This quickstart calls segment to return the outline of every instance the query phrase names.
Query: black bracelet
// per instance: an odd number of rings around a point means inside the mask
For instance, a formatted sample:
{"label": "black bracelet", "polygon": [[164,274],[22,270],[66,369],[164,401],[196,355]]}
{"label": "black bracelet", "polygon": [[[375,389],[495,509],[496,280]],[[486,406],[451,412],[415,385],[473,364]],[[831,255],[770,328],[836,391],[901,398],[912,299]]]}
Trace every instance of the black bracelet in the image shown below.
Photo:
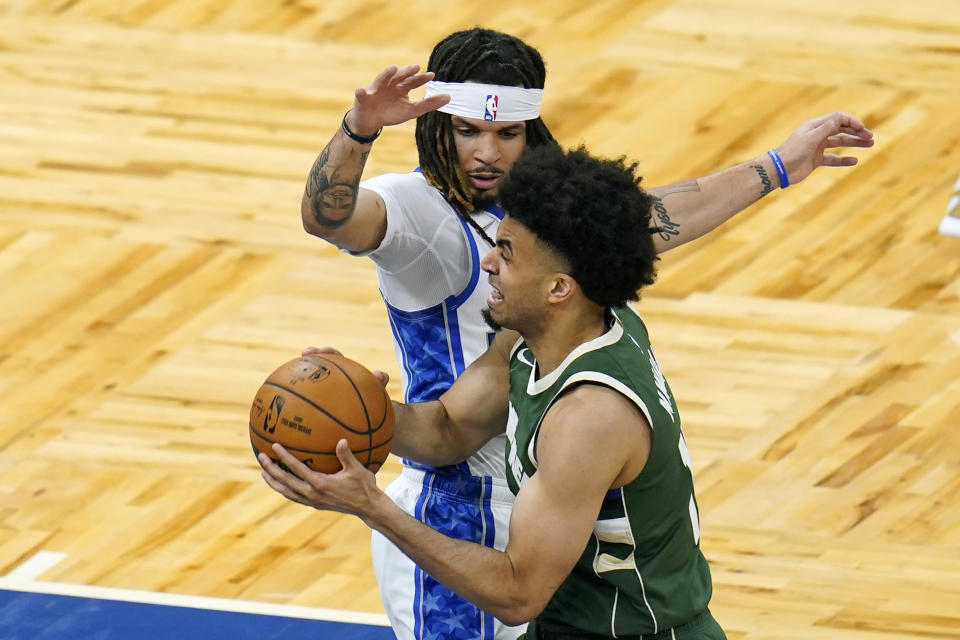
{"label": "black bracelet", "polygon": [[380,135],[382,131],[382,127],[371,136],[367,137],[361,136],[351,131],[346,122],[346,114],[345,112],[342,122],[342,128],[345,134],[351,139],[362,144],[369,144],[375,141]]}

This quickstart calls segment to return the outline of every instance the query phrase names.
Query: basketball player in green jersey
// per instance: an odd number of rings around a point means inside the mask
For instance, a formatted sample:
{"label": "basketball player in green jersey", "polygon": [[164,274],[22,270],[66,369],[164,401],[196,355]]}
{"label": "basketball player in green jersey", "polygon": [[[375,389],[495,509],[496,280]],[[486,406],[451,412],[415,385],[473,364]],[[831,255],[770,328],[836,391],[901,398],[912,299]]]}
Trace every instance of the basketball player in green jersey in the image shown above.
{"label": "basketball player in green jersey", "polygon": [[276,453],[294,473],[290,474],[260,455],[266,483],[287,498],[317,508],[355,514],[395,543],[420,566],[457,593],[511,625],[529,621],[526,639],[606,638],[721,639],[725,636],[707,608],[711,593],[710,571],[699,547],[700,528],[688,454],[676,404],[655,357],[643,321],[625,303],[654,280],[656,255],[650,219],[651,201],[624,160],[597,160],[581,149],[567,153],[552,145],[526,150],[502,188],[500,198],[507,214],[497,231],[496,246],[482,262],[493,290],[486,314],[490,323],[514,331],[500,331],[492,346],[435,402],[395,405],[397,421],[394,453],[431,465],[452,464],[464,459],[507,426],[507,476],[516,498],[505,552],[445,536],[406,514],[378,489],[373,475],[355,460],[343,439],[336,449],[344,469],[333,476],[312,472],[276,444]]}

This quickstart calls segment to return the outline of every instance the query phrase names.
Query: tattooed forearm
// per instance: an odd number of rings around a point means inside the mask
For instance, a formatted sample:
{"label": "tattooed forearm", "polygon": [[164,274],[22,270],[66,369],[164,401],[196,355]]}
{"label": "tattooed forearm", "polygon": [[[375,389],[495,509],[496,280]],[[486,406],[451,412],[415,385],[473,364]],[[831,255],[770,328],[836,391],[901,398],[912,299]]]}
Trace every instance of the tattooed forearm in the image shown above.
{"label": "tattooed forearm", "polygon": [[653,221],[658,224],[652,228],[653,232],[657,233],[664,242],[668,242],[679,235],[680,223],[671,219],[663,200],[672,194],[690,192],[701,192],[700,185],[698,179],[693,179],[653,189],[648,192],[653,197],[652,214],[657,220]]}
{"label": "tattooed forearm", "polygon": [[329,155],[330,145],[328,144],[320,153],[310,172],[306,186],[306,193],[307,197],[312,199],[325,187],[329,185],[323,173],[329,160]]}
{"label": "tattooed forearm", "polygon": [[763,186],[759,197],[761,198],[773,191],[772,183],[765,169],[762,165],[750,165],[757,173]]}
{"label": "tattooed forearm", "polygon": [[342,184],[332,184],[321,191],[320,197],[312,201],[312,209],[314,218],[318,224],[331,229],[341,227],[349,221],[354,211],[357,193],[357,187],[353,185]]}
{"label": "tattooed forearm", "polygon": [[359,169],[354,177],[343,175],[349,173],[338,167],[329,167],[330,145],[327,145],[318,157],[309,174],[305,190],[305,196],[309,202],[312,214],[317,223],[327,228],[333,229],[344,225],[350,220],[355,208],[359,187],[360,175],[369,151],[363,152],[360,158]]}
{"label": "tattooed forearm", "polygon": [[662,240],[668,241],[679,234],[679,230],[680,224],[671,220],[664,204],[661,196],[651,194],[653,199],[653,209],[660,224],[652,229],[658,233]]}

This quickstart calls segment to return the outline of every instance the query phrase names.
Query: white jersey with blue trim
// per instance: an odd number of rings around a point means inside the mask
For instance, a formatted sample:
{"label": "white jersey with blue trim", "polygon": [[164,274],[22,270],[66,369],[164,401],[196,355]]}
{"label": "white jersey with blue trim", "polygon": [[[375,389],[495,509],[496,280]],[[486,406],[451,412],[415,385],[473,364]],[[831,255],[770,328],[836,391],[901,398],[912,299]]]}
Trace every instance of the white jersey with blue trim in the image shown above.
{"label": "white jersey with blue trim", "polygon": [[[387,228],[385,236],[377,249],[364,253],[376,263],[380,290],[387,307],[398,361],[402,370],[402,383],[405,402],[434,400],[450,387],[457,376],[489,347],[493,334],[481,316],[491,289],[480,267],[480,260],[491,248],[475,229],[460,217],[438,189],[428,184],[419,170],[406,174],[386,174],[363,181],[360,186],[378,193],[386,204]],[[504,456],[505,436],[497,436],[462,464],[442,471],[505,479]],[[469,214],[491,238],[495,237],[503,212],[497,207]],[[438,470],[405,460],[404,464],[423,469]]]}

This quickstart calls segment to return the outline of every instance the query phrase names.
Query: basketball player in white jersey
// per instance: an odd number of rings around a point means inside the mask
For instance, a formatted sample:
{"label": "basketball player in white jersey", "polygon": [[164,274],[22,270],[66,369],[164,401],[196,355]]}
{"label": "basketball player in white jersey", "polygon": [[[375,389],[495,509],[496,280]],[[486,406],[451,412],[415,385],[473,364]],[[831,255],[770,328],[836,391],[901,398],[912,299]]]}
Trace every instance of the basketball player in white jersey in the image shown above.
{"label": "basketball player in white jersey", "polygon": [[[539,52],[508,34],[477,28],[451,34],[435,46],[424,74],[417,66],[389,67],[355,94],[355,102],[310,172],[302,202],[304,229],[353,255],[369,257],[376,264],[380,289],[388,310],[406,403],[437,399],[463,370],[486,349],[492,336],[480,313],[491,290],[480,272],[480,259],[490,249],[503,213],[496,204],[497,188],[525,147],[556,143],[539,116],[546,71]],[[853,116],[837,113],[805,122],[784,144],[757,158],[705,177],[649,190],[654,199],[653,218],[660,231],[654,238],[657,251],[665,251],[705,234],[773,190],[800,181],[818,166],[851,166],[857,159],[824,153],[825,147],[872,146],[872,133]],[[501,435],[458,466],[437,468],[405,461],[401,475],[387,490],[393,501],[417,519],[447,535],[504,549],[512,497],[505,478],[504,439]],[[373,563],[385,609],[399,640],[442,638],[456,640],[513,639],[522,633],[523,627],[506,627],[433,579],[381,535],[373,533]],[[360,182],[365,161],[381,128],[417,118],[416,137],[421,167],[407,174],[387,174]],[[425,100],[409,101],[408,92],[427,84]]]}

